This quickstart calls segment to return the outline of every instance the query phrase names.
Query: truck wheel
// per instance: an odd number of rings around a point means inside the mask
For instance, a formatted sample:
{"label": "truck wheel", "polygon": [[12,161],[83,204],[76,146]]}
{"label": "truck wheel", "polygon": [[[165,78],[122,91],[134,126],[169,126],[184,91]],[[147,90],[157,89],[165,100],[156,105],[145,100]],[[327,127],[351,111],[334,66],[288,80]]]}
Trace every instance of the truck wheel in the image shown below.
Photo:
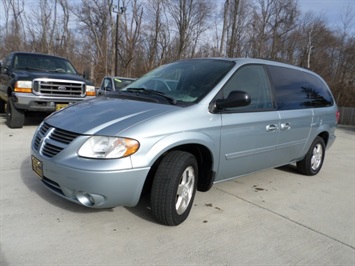
{"label": "truck wheel", "polygon": [[6,102],[0,99],[0,113],[5,113],[5,106]]}
{"label": "truck wheel", "polygon": [[196,191],[196,187],[198,174],[198,167],[196,159],[192,154],[182,151],[172,151],[165,156],[160,163],[157,170],[153,181],[151,193],[151,206],[153,214],[157,221],[165,225],[178,225],[186,220],[192,207],[193,202]]}
{"label": "truck wheel", "polygon": [[7,124],[9,128],[21,128],[23,125],[25,120],[25,116],[23,111],[18,109],[14,106],[13,99],[11,98],[9,98],[7,105]]}
{"label": "truck wheel", "polygon": [[316,175],[320,170],[322,166],[324,160],[325,154],[325,146],[324,141],[321,137],[317,136],[310,147],[304,159],[298,162],[297,163],[297,168],[299,172],[305,175],[310,175],[308,176]]}

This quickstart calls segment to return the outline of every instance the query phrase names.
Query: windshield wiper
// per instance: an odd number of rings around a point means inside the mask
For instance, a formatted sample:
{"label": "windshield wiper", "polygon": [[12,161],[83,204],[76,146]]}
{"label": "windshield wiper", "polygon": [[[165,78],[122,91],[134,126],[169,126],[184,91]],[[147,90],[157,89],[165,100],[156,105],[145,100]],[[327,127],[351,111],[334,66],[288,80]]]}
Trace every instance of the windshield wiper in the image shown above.
{"label": "windshield wiper", "polygon": [[148,94],[155,95],[162,97],[166,99],[173,104],[177,104],[177,100],[174,98],[170,96],[165,95],[163,92],[153,90],[142,88],[128,88],[122,91],[125,91],[139,94],[140,93],[144,93]]}

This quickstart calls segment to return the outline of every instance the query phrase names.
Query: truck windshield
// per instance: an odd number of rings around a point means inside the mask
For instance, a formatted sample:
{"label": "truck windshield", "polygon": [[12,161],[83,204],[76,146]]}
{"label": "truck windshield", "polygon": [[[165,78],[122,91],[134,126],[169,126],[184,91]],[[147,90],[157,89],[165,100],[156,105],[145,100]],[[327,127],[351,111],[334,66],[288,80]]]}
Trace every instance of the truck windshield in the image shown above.
{"label": "truck windshield", "polygon": [[197,103],[214,88],[219,81],[232,69],[235,64],[234,62],[225,60],[203,59],[193,59],[189,60],[184,60],[162,66],[148,73],[136,81],[126,87],[121,91],[129,91],[132,89],[139,89],[149,91],[156,91],[176,100],[179,103]]}
{"label": "truck windshield", "polygon": [[42,55],[30,54],[19,54],[15,56],[13,63],[15,69],[32,70],[36,71],[57,72],[74,74],[78,74],[75,69],[68,60],[62,58]]}

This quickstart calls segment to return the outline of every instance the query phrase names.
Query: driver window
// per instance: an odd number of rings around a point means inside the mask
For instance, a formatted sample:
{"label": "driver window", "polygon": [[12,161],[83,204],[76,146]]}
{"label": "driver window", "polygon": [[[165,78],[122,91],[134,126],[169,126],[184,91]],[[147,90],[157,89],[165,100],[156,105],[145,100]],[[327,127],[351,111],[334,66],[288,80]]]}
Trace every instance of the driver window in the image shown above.
{"label": "driver window", "polygon": [[104,81],[102,90],[111,91],[112,91],[112,84],[110,79],[108,78],[107,77]]}
{"label": "driver window", "polygon": [[270,85],[267,75],[263,66],[261,65],[246,65],[237,70],[230,80],[227,82],[222,91],[225,98],[227,98],[231,91],[242,91],[247,92],[251,100],[250,105],[242,107],[230,108],[229,107],[228,111],[255,111],[269,109],[273,108],[273,104]]}

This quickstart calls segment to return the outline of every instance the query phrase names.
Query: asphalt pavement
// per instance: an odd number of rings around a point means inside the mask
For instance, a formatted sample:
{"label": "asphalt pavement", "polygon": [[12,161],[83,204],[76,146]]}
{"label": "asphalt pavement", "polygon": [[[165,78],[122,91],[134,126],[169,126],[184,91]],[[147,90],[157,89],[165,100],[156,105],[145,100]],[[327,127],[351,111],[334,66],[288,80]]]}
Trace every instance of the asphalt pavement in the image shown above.
{"label": "asphalt pavement", "polygon": [[30,145],[33,134],[41,119],[36,117],[28,119],[23,129],[9,129],[5,124],[5,115],[1,113],[0,118],[0,256],[0,266],[15,265],[355,265],[355,128],[338,128],[336,142],[327,152],[323,168],[318,175],[311,177],[298,174],[292,165],[276,169],[271,169],[223,183],[215,184],[209,192],[196,194],[195,202],[189,217],[184,223],[176,227],[170,227],[157,224],[150,213],[148,197],[143,197],[136,208],[117,207],[112,209],[98,210],[83,207],[65,200],[48,191],[40,182],[31,170],[30,155]]}

